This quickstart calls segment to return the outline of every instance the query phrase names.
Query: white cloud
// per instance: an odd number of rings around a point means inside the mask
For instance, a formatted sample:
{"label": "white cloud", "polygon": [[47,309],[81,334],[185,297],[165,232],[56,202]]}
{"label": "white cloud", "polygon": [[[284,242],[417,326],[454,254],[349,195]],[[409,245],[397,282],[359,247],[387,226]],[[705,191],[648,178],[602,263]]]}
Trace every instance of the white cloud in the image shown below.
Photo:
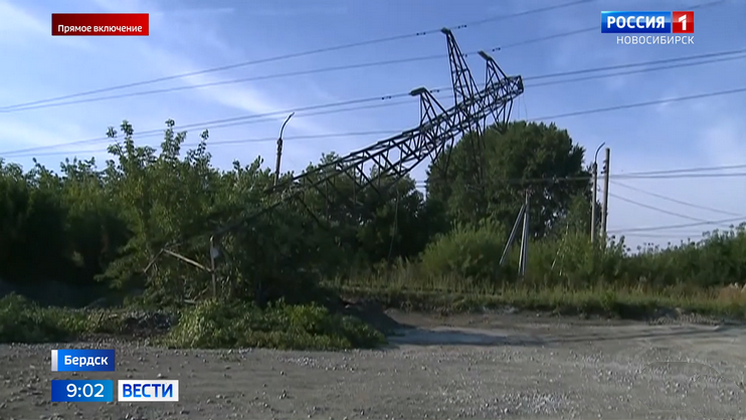
{"label": "white cloud", "polygon": [[2,18],[2,24],[0,24],[0,44],[5,48],[21,48],[38,47],[39,42],[87,50],[94,50],[93,45],[83,38],[62,36],[53,37],[51,34],[51,15],[47,15],[48,19],[43,20],[29,12],[14,5],[7,1],[0,0],[0,15]]}
{"label": "white cloud", "polygon": [[[151,14],[151,28],[161,24],[158,33],[166,36],[152,36],[140,38],[105,39],[110,49],[124,52],[110,63],[120,68],[147,63],[147,67],[133,69],[131,79],[109,82],[115,84],[190,72],[211,66],[197,61],[232,62],[246,60],[226,57],[240,54],[216,34],[210,22],[199,22],[197,10],[161,13],[143,2],[134,1],[126,3],[128,11],[136,12],[147,7]],[[106,119],[104,126],[110,124],[111,115],[125,115],[136,127],[161,128],[146,123],[175,116],[178,123],[188,123],[239,116],[270,113],[295,108],[307,98],[288,95],[286,104],[271,97],[275,92],[271,90],[261,90],[247,86],[231,85],[186,91],[188,100],[198,106],[203,103],[207,117],[202,117],[178,101],[158,99],[144,102],[124,100],[98,106],[87,105],[85,122]],[[43,121],[20,114],[0,114],[3,130],[0,134],[0,143],[5,151],[40,147],[98,137],[76,126],[50,121],[48,110],[42,110]],[[74,145],[12,156],[8,159],[27,163],[34,153],[43,161],[55,164],[66,155],[49,153],[86,151],[80,155],[104,157],[105,142],[94,145]],[[11,8],[18,17],[14,23],[26,33],[51,39],[49,28],[29,12],[8,5],[0,0],[0,13]],[[319,124],[317,118],[303,118],[300,112],[286,130],[286,137],[290,139],[295,135],[329,133],[329,129]],[[284,157],[289,163],[315,161],[319,152],[314,144],[299,144],[287,149]],[[246,137],[259,137],[275,135],[286,115],[278,115],[276,124],[270,122],[264,127],[253,126]],[[174,81],[179,84],[194,85],[220,81],[219,75],[205,74]],[[93,0],[105,12],[121,11],[122,5],[105,0]],[[274,145],[251,144],[249,153],[273,154]],[[71,107],[61,110],[60,122],[64,117],[77,122],[80,114]],[[229,139],[242,138],[244,130],[240,128],[225,131]],[[169,42],[179,41],[192,48],[174,48]],[[44,83],[24,88],[45,91]],[[205,42],[205,33],[214,33],[215,37]],[[225,151],[229,161],[235,157],[235,152]],[[226,10],[215,10],[216,15],[225,14]],[[154,85],[137,90],[165,87]],[[33,96],[50,96],[37,91]],[[199,25],[201,30],[196,32],[192,25]],[[180,118],[172,113],[185,115]],[[66,38],[74,41],[81,38]],[[4,123],[5,118],[13,123]]]}
{"label": "white cloud", "polygon": [[[201,96],[211,102],[252,114],[267,114],[291,109],[297,105],[286,104],[267,98],[269,94],[250,87],[235,85],[228,86],[217,86],[194,90],[195,94]],[[198,69],[188,58],[176,55],[164,50],[142,43],[137,49],[137,53],[153,67],[160,70],[164,75],[188,73]],[[329,131],[308,119],[295,119],[293,123],[293,130],[301,131],[307,134],[315,134],[324,133]],[[220,82],[220,78],[205,74],[201,74],[182,79],[187,85],[195,86],[209,83]],[[286,119],[286,115],[279,115],[274,117],[279,121]]]}
{"label": "white cloud", "polygon": [[37,19],[30,14],[4,1],[0,3],[0,15],[3,16],[3,24],[0,28],[0,33],[3,39],[13,36],[19,33],[42,35],[43,34],[51,36],[51,27]]}
{"label": "white cloud", "polygon": [[[236,57],[236,52],[232,49],[211,30],[209,21],[204,21],[195,9],[159,10],[155,3],[137,0],[129,0],[128,5],[136,10],[151,10],[151,17],[157,17],[150,24],[152,29],[155,25],[168,26],[167,30],[160,30],[170,40],[177,40],[185,44],[201,43],[207,47],[212,47],[225,55]],[[266,114],[291,109],[298,104],[293,101],[288,103],[268,98],[272,94],[251,87],[235,85],[196,89],[191,91],[211,102],[251,114]],[[133,53],[140,56],[139,61],[145,62],[165,76],[187,73],[202,69],[205,65],[197,66],[189,56],[172,53],[168,48],[157,45],[150,40],[133,40],[129,45]],[[292,129],[307,134],[316,134],[330,132],[325,128],[307,119],[297,118],[293,121]],[[182,83],[194,86],[225,80],[213,74],[202,74],[183,78]],[[100,7],[108,11],[119,10],[119,0],[92,0]],[[204,9],[211,13],[223,14],[233,10],[224,8]],[[195,19],[170,19],[171,16],[190,17]],[[282,121],[287,116],[278,114],[277,120]],[[206,41],[207,34],[213,34]],[[198,26],[199,30],[195,31],[194,25]]]}
{"label": "white cloud", "polygon": [[48,119],[42,124],[30,126],[12,119],[6,119],[0,123],[2,127],[0,134],[0,144],[7,146],[15,144],[21,147],[30,146],[29,147],[47,145],[52,143],[52,138],[58,142],[61,137],[65,137],[73,139],[80,139],[80,136],[85,132],[81,126],[74,124],[61,122]]}

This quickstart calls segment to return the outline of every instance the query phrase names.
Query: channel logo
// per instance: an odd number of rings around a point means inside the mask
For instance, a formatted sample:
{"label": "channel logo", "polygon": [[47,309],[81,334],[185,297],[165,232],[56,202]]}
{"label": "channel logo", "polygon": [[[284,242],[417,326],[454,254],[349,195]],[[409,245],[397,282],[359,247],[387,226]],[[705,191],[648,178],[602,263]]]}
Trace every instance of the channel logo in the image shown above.
{"label": "channel logo", "polygon": [[601,33],[649,34],[664,34],[668,33],[679,34],[694,34],[694,12],[692,11],[619,11],[603,11],[601,14]]}
{"label": "channel logo", "polygon": [[672,33],[690,34],[694,33],[694,11],[673,11],[672,14]]}
{"label": "channel logo", "polygon": [[179,380],[118,380],[118,402],[179,402]]}

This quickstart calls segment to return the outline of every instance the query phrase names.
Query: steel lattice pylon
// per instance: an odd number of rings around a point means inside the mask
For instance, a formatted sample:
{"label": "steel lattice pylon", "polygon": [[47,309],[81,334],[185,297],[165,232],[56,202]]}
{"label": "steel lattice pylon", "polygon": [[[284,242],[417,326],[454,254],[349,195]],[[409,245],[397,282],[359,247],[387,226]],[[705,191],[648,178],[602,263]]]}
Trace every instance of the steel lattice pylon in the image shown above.
{"label": "steel lattice pylon", "polygon": [[[308,210],[303,200],[303,193],[314,189],[327,200],[332,191],[339,197],[334,181],[340,178],[349,178],[358,192],[370,188],[381,193],[401,180],[428,157],[434,161],[449,147],[453,145],[458,134],[475,133],[479,139],[481,128],[491,116],[499,126],[509,120],[513,100],[523,92],[522,76],[507,76],[486,52],[478,53],[486,62],[486,83],[480,90],[475,83],[472,75],[451,31],[443,28],[447,41],[454,98],[454,105],[446,109],[424,86],[409,93],[420,98],[421,119],[417,127],[377,142],[369,146],[285,180],[267,190],[267,205],[253,213],[240,218],[212,232],[212,238],[218,239],[244,226],[253,219],[269,212],[290,200],[298,200]],[[164,248],[164,252],[196,266],[193,261]],[[359,207],[353,194],[346,203],[353,207]],[[471,150],[474,157],[482,153],[478,150]]]}

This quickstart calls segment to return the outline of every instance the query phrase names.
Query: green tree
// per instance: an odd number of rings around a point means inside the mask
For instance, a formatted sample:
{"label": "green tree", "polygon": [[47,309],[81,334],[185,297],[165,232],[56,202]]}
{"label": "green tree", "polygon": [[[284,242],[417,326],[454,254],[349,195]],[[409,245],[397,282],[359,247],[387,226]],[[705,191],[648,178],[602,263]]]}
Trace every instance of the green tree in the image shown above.
{"label": "green tree", "polygon": [[71,268],[69,261],[70,249],[66,234],[66,212],[60,200],[61,187],[59,178],[50,171],[37,163],[34,169],[24,174],[20,166],[12,164],[6,165],[0,160],[0,279],[32,288],[41,281],[62,280],[68,275]]}
{"label": "green tree", "polygon": [[531,189],[530,210],[532,234],[536,237],[545,237],[568,212],[574,197],[587,195],[589,190],[588,171],[583,165],[584,149],[573,142],[567,131],[558,128],[553,124],[521,122],[511,123],[499,130],[494,126],[487,129],[480,139],[471,134],[461,139],[454,147],[443,154],[430,166],[428,174],[428,199],[442,203],[452,222],[474,224],[485,218],[491,218],[506,226],[512,225],[523,202],[526,189]]}
{"label": "green tree", "polygon": [[[159,258],[156,264],[151,265],[146,277],[142,277],[143,269],[149,266],[167,245],[179,243],[178,252],[188,255],[204,255],[207,241],[203,237],[213,229],[210,217],[215,206],[214,200],[223,180],[218,171],[210,165],[211,156],[206,151],[207,132],[202,134],[199,146],[181,157],[181,148],[186,138],[186,132],[176,133],[174,129],[175,121],[168,120],[160,153],[147,146],[135,146],[134,130],[128,122],[123,122],[120,127],[124,139],[109,147],[109,153],[115,158],[108,161],[104,173],[110,198],[121,208],[122,216],[132,234],[127,243],[121,250],[119,258],[108,267],[104,277],[111,279],[119,288],[147,287],[161,299],[177,299],[195,297],[207,287],[208,276],[192,267],[169,258]],[[115,140],[117,133],[112,127],[109,131],[109,137]]]}
{"label": "green tree", "polygon": [[423,195],[416,188],[416,182],[409,176],[398,178],[389,173],[379,173],[375,167],[365,176],[357,172],[340,173],[332,164],[339,156],[331,153],[322,156],[318,165],[311,165],[306,170],[308,176],[301,184],[312,185],[323,179],[328,179],[314,188],[308,188],[303,195],[304,201],[334,237],[338,252],[338,266],[348,272],[352,265],[359,264],[368,266],[373,263],[413,257],[423,250],[429,238],[428,216]]}
{"label": "green tree", "polygon": [[126,243],[130,236],[130,231],[121,216],[122,207],[111,198],[103,172],[97,168],[95,159],[81,161],[77,160],[65,160],[61,166],[62,200],[67,212],[68,237],[73,250],[72,258],[78,271],[76,275],[81,281],[91,284],[96,276],[100,275],[118,255],[118,250]]}

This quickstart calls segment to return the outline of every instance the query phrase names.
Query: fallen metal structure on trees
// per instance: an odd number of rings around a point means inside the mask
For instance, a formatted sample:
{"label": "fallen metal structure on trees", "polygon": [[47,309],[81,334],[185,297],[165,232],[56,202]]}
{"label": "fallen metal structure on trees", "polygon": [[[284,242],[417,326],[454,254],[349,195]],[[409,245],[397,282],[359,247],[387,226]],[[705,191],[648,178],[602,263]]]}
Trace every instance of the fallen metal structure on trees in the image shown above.
{"label": "fallen metal structure on trees", "polygon": [[[353,184],[354,191],[374,190],[380,193],[394,185],[429,157],[434,163],[438,156],[454,144],[457,136],[472,133],[478,134],[470,137],[471,146],[469,154],[477,168],[481,183],[481,134],[490,116],[498,126],[508,123],[510,116],[513,100],[524,92],[522,76],[507,76],[497,64],[485,51],[478,54],[486,63],[485,84],[481,88],[477,85],[450,29],[443,29],[442,33],[446,36],[454,101],[454,105],[447,109],[424,86],[414,90],[409,94],[419,97],[421,118],[417,127],[377,142],[363,149],[354,152],[277,183],[266,191],[268,204],[250,215],[243,216],[213,232],[210,238],[210,267],[206,266],[166,248],[161,251],[146,268],[146,272],[159,256],[164,253],[213,274],[213,293],[215,285],[215,259],[218,255],[217,244],[222,238],[245,226],[253,219],[269,212],[290,200],[297,200],[318,222],[320,218],[303,203],[303,192],[315,190],[328,200],[331,194],[340,197],[334,181],[347,177]],[[358,205],[354,192],[348,204],[352,206]],[[447,170],[446,162],[442,171]]]}

